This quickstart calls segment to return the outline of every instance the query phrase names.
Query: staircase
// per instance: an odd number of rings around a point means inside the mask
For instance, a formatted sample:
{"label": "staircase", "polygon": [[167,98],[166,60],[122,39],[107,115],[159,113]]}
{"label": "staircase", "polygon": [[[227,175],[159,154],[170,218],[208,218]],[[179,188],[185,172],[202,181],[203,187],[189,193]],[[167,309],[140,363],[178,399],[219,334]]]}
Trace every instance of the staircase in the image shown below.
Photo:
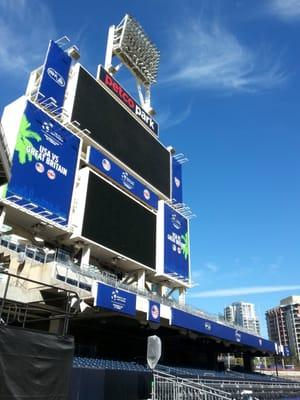
{"label": "staircase", "polygon": [[152,400],[233,400],[230,394],[224,391],[205,385],[199,382],[195,382],[191,380],[183,378],[163,372],[155,370],[153,374]]}

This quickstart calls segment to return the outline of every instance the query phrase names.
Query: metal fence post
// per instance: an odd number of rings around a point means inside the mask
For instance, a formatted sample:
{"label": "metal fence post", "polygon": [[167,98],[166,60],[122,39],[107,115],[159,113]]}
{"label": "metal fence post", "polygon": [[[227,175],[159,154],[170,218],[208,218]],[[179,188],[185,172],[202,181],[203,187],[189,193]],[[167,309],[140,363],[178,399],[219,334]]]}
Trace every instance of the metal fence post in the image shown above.
{"label": "metal fence post", "polygon": [[5,302],[8,291],[9,284],[10,282],[10,277],[11,279],[10,275],[8,275],[5,288],[2,300],[0,311],[0,320],[1,320]]}

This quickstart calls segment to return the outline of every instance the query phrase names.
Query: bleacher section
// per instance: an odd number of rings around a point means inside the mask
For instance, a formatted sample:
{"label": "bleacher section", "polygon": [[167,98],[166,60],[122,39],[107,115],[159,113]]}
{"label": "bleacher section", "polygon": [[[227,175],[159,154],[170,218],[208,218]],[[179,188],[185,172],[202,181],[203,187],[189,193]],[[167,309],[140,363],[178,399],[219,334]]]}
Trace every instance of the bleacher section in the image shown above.
{"label": "bleacher section", "polygon": [[[160,377],[158,383],[162,385],[162,378],[166,379],[164,386],[168,386],[168,392],[172,391],[170,383],[172,379],[176,379],[176,384],[182,383],[183,388],[188,387],[201,389],[221,390],[233,399],[239,400],[244,398],[241,392],[249,390],[253,391],[253,395],[261,400],[292,399],[297,399],[300,394],[300,384],[291,380],[266,375],[258,373],[244,373],[232,371],[216,371],[204,369],[187,367],[170,366],[159,364],[156,368],[155,374]],[[141,372],[149,373],[151,372],[146,365],[131,361],[125,361],[102,359],[83,357],[74,357],[73,362],[73,368],[82,368],[114,371]]]}
{"label": "bleacher section", "polygon": [[[197,378],[202,379],[215,379],[222,380],[245,381],[257,382],[274,383],[290,383],[292,384],[297,383],[291,380],[259,373],[244,373],[232,371],[217,371],[199,368],[181,367],[169,366],[158,364],[156,369],[170,374],[193,379]],[[148,366],[143,364],[132,361],[126,361],[103,359],[84,357],[76,357],[73,358],[73,368],[86,368],[107,369],[114,370],[137,371],[150,371]]]}
{"label": "bleacher section", "polygon": [[159,365],[158,369],[169,373],[181,376],[186,376],[191,378],[220,379],[224,380],[245,381],[268,382],[273,382],[294,383],[294,381],[283,378],[268,375],[259,373],[254,373],[238,372],[230,370],[224,371],[216,371],[212,370],[186,367],[169,366],[163,365]]}
{"label": "bleacher section", "polygon": [[85,368],[106,369],[111,370],[130,371],[134,371],[149,372],[149,368],[147,366],[134,362],[122,361],[102,359],[89,358],[85,357],[74,357],[73,362],[73,368]]}

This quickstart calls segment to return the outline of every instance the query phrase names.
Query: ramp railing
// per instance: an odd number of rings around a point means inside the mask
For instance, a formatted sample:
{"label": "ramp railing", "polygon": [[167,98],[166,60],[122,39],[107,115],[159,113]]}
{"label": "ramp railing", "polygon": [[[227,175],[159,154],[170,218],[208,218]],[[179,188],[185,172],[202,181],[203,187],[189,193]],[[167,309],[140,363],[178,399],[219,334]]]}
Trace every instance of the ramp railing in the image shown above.
{"label": "ramp railing", "polygon": [[153,373],[152,400],[233,400],[230,394],[224,391],[187,379],[155,370]]}

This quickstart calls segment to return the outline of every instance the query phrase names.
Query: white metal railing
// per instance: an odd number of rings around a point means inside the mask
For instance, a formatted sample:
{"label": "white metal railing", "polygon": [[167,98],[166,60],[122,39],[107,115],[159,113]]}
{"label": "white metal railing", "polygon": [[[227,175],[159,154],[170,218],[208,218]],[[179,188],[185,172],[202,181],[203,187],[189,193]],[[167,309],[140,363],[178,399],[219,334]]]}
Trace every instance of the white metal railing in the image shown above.
{"label": "white metal railing", "polygon": [[[220,316],[208,313],[202,310],[189,305],[181,304],[175,300],[140,288],[133,284],[125,284],[115,275],[108,272],[99,270],[98,267],[91,265],[86,265],[81,267],[74,263],[68,255],[60,249],[56,249],[54,253],[47,253],[47,250],[33,245],[27,245],[19,244],[11,240],[10,241],[9,236],[0,238],[0,245],[18,253],[23,253],[24,257],[30,258],[41,263],[47,263],[56,261],[58,279],[73,286],[84,288],[90,291],[85,285],[87,282],[87,278],[109,284],[114,287],[126,290],[160,303],[189,313],[225,325],[243,332],[257,335],[256,333],[239,325],[233,324],[225,320]],[[76,279],[68,279],[69,271],[76,275]],[[58,271],[58,267],[65,271],[65,280]]]}
{"label": "white metal railing", "polygon": [[65,267],[77,273],[78,275],[78,279],[84,280],[84,277],[89,277],[92,279],[106,283],[114,287],[126,290],[145,297],[152,300],[168,306],[176,308],[194,315],[200,316],[216,322],[239,330],[245,332],[252,334],[256,333],[238,325],[233,324],[226,321],[222,318],[216,315],[211,314],[206,312],[202,310],[189,305],[180,304],[180,303],[172,299],[150,292],[145,289],[141,289],[133,284],[129,285],[124,283],[115,275],[108,273],[104,271],[100,271],[97,267],[91,265],[87,265],[79,268],[79,266],[72,263],[68,263]]}
{"label": "white metal railing", "polygon": [[153,375],[152,396],[152,400],[233,400],[230,394],[224,391],[203,384],[158,371],[154,371]]}

